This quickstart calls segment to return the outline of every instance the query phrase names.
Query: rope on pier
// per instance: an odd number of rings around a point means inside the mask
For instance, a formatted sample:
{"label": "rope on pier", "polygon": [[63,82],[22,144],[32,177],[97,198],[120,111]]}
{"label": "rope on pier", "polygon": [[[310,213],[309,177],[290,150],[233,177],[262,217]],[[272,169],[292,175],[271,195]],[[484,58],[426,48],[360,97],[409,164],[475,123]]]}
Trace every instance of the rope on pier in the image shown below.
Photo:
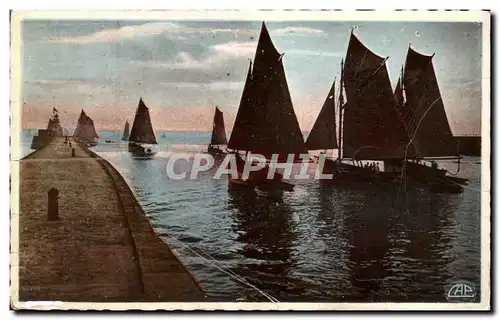
{"label": "rope on pier", "polygon": [[263,291],[250,283],[240,276],[227,268],[221,263],[216,259],[209,254],[205,252],[204,254],[211,258],[209,260],[204,256],[184,243],[178,239],[174,237],[169,236],[166,238],[175,240],[183,246],[210,264],[220,271],[234,278],[239,282],[248,286],[256,290],[265,297],[272,302],[277,303],[280,301],[268,294]]}

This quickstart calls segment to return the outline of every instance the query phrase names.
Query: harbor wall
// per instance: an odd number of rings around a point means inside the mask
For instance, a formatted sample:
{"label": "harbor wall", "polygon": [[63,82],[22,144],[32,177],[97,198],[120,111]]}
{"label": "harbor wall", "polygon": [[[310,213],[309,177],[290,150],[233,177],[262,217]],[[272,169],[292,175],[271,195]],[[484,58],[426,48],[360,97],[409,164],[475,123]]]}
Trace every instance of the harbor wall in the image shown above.
{"label": "harbor wall", "polygon": [[[52,142],[23,158],[20,162],[19,267],[18,297],[14,296],[12,306],[16,309],[16,301],[39,301],[152,302],[202,302],[208,300],[200,284],[163,240],[155,232],[138,201],[124,179],[112,165],[90,150],[72,141],[72,147],[64,143],[64,138],[56,137]],[[59,219],[47,222],[47,191],[54,187],[59,190]]]}
{"label": "harbor wall", "polygon": [[[182,301],[201,302],[207,300],[200,282],[179,259],[177,255],[172,252],[168,245],[157,235],[143,209],[125,180],[117,170],[107,161],[88,148],[84,145],[80,144],[83,150],[88,153],[91,157],[96,159],[113,181],[118,195],[132,235],[134,243],[134,250],[137,254],[143,277],[143,283],[146,295],[145,297],[147,301],[162,301],[162,283],[171,282],[175,279],[175,286],[171,290],[179,290],[183,293],[180,297],[188,295],[190,299],[181,299],[173,301]],[[196,287],[190,285],[186,286],[181,285],[186,282],[189,284],[194,283]],[[175,273],[175,278],[173,278],[171,273]]]}
{"label": "harbor wall", "polygon": [[38,131],[38,135],[33,137],[31,145],[31,149],[33,149],[37,150],[43,148],[49,144],[50,144],[55,135],[53,131],[52,130],[44,129],[39,129]]}

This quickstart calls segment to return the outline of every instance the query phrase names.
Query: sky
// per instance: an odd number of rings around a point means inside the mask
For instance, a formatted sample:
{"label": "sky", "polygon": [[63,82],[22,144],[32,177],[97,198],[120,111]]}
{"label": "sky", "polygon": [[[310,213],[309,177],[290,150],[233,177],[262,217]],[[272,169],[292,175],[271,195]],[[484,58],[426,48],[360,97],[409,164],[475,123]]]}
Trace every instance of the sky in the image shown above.
{"label": "sky", "polygon": [[[132,123],[140,96],[149,107],[154,129],[158,131],[211,131],[215,105],[223,111],[227,130],[231,130],[240,100],[249,61],[254,56],[262,21],[144,21],[24,20],[22,26],[22,124],[24,129],[45,127],[54,106],[59,110],[62,125],[72,131],[82,108],[94,120],[97,130],[122,130],[126,119]],[[339,80],[340,62],[345,56],[351,30],[367,47],[380,56],[388,57],[387,65],[394,89],[409,46],[426,55],[435,54],[433,62],[451,129],[454,134],[479,134],[481,121],[481,23],[447,22],[266,21],[266,25],[277,50],[284,54],[283,61],[294,108],[302,131],[310,131],[335,78]]]}

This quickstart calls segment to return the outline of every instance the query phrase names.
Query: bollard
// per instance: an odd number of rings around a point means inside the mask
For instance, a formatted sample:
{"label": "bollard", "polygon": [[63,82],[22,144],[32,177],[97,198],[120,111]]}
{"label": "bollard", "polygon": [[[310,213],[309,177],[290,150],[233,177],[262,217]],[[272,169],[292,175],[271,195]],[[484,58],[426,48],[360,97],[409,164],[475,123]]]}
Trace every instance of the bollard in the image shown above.
{"label": "bollard", "polygon": [[75,148],[72,148],[72,157],[75,157]]}
{"label": "bollard", "polygon": [[48,192],[48,203],[47,220],[50,221],[54,221],[59,219],[58,210],[58,196],[59,192],[56,188],[51,188]]}

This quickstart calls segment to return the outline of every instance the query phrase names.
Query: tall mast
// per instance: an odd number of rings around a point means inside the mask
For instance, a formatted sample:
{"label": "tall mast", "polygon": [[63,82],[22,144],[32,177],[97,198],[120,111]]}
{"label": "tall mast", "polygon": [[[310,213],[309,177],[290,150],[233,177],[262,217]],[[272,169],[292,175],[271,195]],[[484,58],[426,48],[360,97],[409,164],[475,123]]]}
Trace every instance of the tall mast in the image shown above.
{"label": "tall mast", "polygon": [[340,85],[339,106],[339,133],[338,154],[338,159],[342,159],[342,120],[343,102],[344,104],[343,97],[343,68],[344,70],[343,63],[343,58],[341,61],[341,66]]}

